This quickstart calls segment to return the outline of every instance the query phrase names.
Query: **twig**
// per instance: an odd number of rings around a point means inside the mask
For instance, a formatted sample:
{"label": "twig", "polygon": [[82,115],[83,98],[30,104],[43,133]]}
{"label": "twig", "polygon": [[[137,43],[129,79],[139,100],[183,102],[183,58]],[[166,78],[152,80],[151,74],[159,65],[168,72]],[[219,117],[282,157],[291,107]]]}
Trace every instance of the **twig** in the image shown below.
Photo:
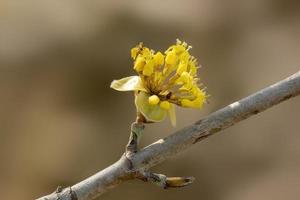
{"label": "twig", "polygon": [[[119,161],[94,175],[73,186],[55,192],[44,197],[39,198],[39,200],[55,200],[59,198],[61,200],[89,200],[94,199],[104,193],[108,190],[127,180],[138,178],[143,179],[141,174],[146,173],[143,180],[152,181],[156,180],[160,181],[164,184],[163,180],[168,181],[164,176],[148,172],[149,168],[153,167],[168,158],[186,149],[196,143],[234,124],[251,116],[259,113],[283,101],[287,100],[300,94],[300,71],[293,75],[277,83],[255,93],[239,101],[233,103],[209,115],[203,119],[173,134],[150,145],[128,157],[124,154]],[[162,178],[155,179],[160,176]],[[154,174],[155,178],[152,177]]]}

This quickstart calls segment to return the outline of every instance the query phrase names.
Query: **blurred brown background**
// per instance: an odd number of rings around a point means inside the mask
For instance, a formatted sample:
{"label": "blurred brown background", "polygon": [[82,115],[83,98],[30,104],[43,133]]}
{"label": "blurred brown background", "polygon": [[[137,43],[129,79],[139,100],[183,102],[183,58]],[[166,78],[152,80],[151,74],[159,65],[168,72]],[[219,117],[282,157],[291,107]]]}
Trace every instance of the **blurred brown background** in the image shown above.
{"label": "blurred brown background", "polygon": [[[200,76],[211,95],[210,104],[200,111],[178,109],[178,126],[174,129],[167,120],[162,123],[149,125],[142,140],[142,145],[146,145],[173,132],[230,103],[284,78],[300,69],[300,8],[299,1],[274,0],[257,0],[229,1],[214,0],[114,1],[47,0],[42,1],[26,0],[22,1],[0,0],[0,189],[1,199],[33,199],[54,191],[58,185],[66,186],[71,185],[95,173],[118,159],[122,153],[128,138],[129,125],[135,118],[135,110],[132,93],[119,93],[109,88],[110,82],[115,79],[134,74],[130,57],[130,48],[142,41],[151,48],[164,50],[178,38],[193,45],[192,54],[197,57],[202,65]],[[122,199],[167,199],[178,200],[183,198],[216,200],[285,199],[300,199],[300,136],[299,132],[300,102],[299,96],[224,131],[220,134],[203,141],[194,147],[158,166],[153,170],[172,176],[194,176],[198,179],[190,187],[173,190],[163,190],[155,186],[138,181],[131,181],[105,194],[101,199],[111,200]]]}

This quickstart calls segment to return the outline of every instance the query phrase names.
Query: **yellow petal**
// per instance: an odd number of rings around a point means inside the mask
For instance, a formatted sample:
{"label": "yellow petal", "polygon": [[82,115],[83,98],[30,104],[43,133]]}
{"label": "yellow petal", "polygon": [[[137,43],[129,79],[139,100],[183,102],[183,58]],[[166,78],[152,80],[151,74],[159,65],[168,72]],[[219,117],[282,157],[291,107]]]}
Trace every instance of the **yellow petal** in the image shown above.
{"label": "yellow petal", "polygon": [[143,71],[143,75],[148,76],[150,76],[153,72],[154,65],[154,61],[152,60],[148,60],[145,66],[144,67]]}
{"label": "yellow petal", "polygon": [[155,65],[158,65],[159,66],[163,64],[164,62],[164,56],[161,52],[157,52],[153,57]]}
{"label": "yellow petal", "polygon": [[143,70],[145,63],[145,59],[143,57],[139,56],[138,56],[134,64],[134,69],[138,72],[144,71]]}
{"label": "yellow petal", "polygon": [[176,73],[180,75],[184,72],[186,72],[187,68],[187,63],[183,61],[184,62],[180,62],[179,67],[178,65],[177,72]]}
{"label": "yellow petal", "polygon": [[191,77],[189,73],[184,71],[185,72],[182,72],[180,76],[176,81],[177,84],[185,84],[189,83],[189,85],[193,78],[192,75]]}
{"label": "yellow petal", "polygon": [[139,76],[129,76],[131,77],[126,77],[118,80],[114,80],[111,84],[110,87],[116,90],[121,91],[134,91],[136,90],[147,91],[144,87],[141,80]]}
{"label": "yellow petal", "polygon": [[158,105],[153,105],[149,104],[148,100],[150,95],[144,92],[138,92],[140,93],[136,94],[135,101],[136,106],[138,111],[139,111],[145,116],[147,120],[155,122],[158,122],[164,120],[167,114],[167,111],[163,109],[157,104]]}
{"label": "yellow petal", "polygon": [[165,60],[166,64],[173,65],[171,64],[175,64],[177,57],[176,56],[176,52],[174,51],[171,51],[167,52],[167,55]]}
{"label": "yellow petal", "polygon": [[182,45],[177,45],[173,47],[174,51],[178,54],[179,54],[185,51],[187,49]]}
{"label": "yellow petal", "polygon": [[139,48],[137,47],[135,47],[131,49],[131,55],[132,59],[135,59],[137,55],[138,51],[139,53]]}
{"label": "yellow petal", "polygon": [[186,64],[189,60],[190,59],[190,55],[188,51],[184,51],[181,55],[180,53],[180,58],[179,58],[181,62],[186,62]]}

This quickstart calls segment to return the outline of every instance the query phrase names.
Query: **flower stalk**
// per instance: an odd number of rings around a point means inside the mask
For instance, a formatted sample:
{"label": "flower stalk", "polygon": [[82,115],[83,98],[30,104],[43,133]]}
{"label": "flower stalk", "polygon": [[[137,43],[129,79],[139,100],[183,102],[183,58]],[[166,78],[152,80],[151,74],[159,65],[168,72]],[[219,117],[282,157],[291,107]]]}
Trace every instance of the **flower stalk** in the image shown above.
{"label": "flower stalk", "polygon": [[127,145],[126,146],[126,156],[130,156],[138,151],[138,145],[144,129],[145,127],[144,123],[142,122],[140,122],[136,121],[138,122],[133,122],[131,126],[131,130],[129,140]]}

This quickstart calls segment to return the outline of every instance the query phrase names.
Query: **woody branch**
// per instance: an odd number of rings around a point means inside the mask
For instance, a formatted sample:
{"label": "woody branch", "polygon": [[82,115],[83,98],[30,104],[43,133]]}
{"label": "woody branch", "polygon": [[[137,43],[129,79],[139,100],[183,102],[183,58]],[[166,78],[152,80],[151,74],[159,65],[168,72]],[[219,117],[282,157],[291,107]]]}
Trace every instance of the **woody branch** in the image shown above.
{"label": "woody branch", "polygon": [[[147,181],[155,182],[156,181],[164,180],[164,184],[168,183],[167,177],[163,175],[152,173],[147,171],[152,167],[162,162],[168,158],[192,146],[202,140],[249,117],[259,113],[277,104],[296,96],[300,94],[300,70],[298,72],[287,78],[253,94],[245,98],[235,102],[213,113],[189,126],[182,129],[173,134],[150,145],[141,150],[136,152],[136,145],[131,148],[127,146],[127,150],[118,161],[105,169],[86,179],[70,187],[58,190],[46,196],[40,198],[37,200],[92,200],[125,181],[138,178]],[[143,129],[143,126],[139,126],[138,131]],[[137,143],[133,142],[134,146]]]}

